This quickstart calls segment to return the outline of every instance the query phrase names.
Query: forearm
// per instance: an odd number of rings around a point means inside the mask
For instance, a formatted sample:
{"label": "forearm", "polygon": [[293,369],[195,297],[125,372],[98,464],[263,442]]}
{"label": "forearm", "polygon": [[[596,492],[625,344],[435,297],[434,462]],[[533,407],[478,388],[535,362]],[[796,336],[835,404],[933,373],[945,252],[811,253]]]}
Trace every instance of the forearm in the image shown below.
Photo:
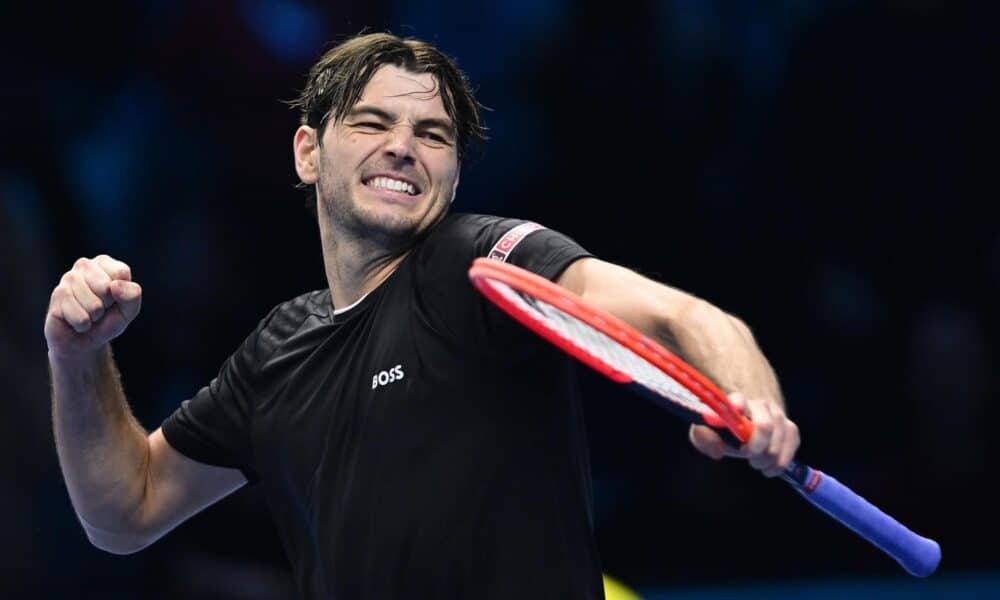
{"label": "forearm", "polygon": [[748,417],[753,425],[753,435],[738,449],[730,448],[717,433],[703,426],[692,426],[690,430],[691,441],[697,449],[716,460],[725,456],[741,456],[770,478],[781,475],[790,463],[799,444],[798,429],[785,413],[784,403],[776,375],[761,351],[748,327],[741,321],[709,303],[689,293],[654,281],[622,267],[591,258],[575,261],[560,275],[558,282],[580,296],[587,302],[618,317],[676,353],[715,382],[730,398],[734,405]]}
{"label": "forearm", "polygon": [[652,280],[622,267],[596,259],[586,258],[571,264],[560,276],[558,283],[583,297],[585,301],[618,317],[676,353],[712,379],[727,392],[741,392],[748,396],[775,399],[779,404],[783,403],[775,374],[757,345],[749,329],[742,322],[702,299],[681,290]]}
{"label": "forearm", "polygon": [[708,376],[727,392],[739,391],[749,397],[772,398],[784,409],[784,402],[775,372],[759,348],[750,329],[740,320],[703,300],[687,303],[684,309],[660,321],[665,324],[657,338],[672,337],[682,354],[690,363]]}
{"label": "forearm", "polygon": [[122,537],[137,520],[145,492],[149,450],[146,433],[133,417],[126,400],[109,345],[91,355],[69,359],[50,356],[53,403],[53,429],[59,460],[71,500],[89,535],[95,544],[103,545],[95,538]]}

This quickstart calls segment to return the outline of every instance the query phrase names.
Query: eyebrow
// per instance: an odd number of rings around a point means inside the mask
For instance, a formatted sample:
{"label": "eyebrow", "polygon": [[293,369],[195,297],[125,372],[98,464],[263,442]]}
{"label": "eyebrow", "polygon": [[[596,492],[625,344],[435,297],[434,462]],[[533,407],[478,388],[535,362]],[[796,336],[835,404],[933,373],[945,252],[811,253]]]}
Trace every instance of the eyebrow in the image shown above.
{"label": "eyebrow", "polygon": [[[357,105],[346,116],[346,118],[354,118],[363,115],[370,115],[389,122],[395,122],[399,120],[397,116],[385,110],[375,106],[369,105]],[[414,129],[438,128],[446,132],[450,137],[455,137],[455,129],[450,119],[430,118],[417,119],[414,125]]]}

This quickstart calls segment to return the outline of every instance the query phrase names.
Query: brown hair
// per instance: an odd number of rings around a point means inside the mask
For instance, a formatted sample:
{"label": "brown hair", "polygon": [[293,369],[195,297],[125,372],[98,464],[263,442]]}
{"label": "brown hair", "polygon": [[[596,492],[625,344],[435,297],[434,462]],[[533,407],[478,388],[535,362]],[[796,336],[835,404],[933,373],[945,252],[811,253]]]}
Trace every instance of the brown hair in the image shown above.
{"label": "brown hair", "polygon": [[429,73],[435,76],[445,110],[455,125],[457,151],[460,160],[473,142],[480,143],[487,139],[481,117],[482,106],[476,99],[466,76],[447,55],[428,43],[412,38],[400,38],[387,32],[355,35],[327,51],[310,69],[305,87],[289,105],[300,110],[300,123],[315,128],[320,136],[331,119],[336,122],[343,118],[359,99],[375,71],[383,65],[391,64],[416,73]]}

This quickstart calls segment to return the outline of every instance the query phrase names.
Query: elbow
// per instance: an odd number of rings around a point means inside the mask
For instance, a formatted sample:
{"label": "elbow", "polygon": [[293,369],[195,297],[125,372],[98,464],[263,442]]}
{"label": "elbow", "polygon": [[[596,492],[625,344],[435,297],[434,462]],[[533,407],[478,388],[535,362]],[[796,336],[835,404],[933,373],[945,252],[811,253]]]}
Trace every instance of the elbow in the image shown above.
{"label": "elbow", "polygon": [[[142,487],[137,500],[126,504],[105,505],[100,518],[88,520],[77,510],[77,516],[91,544],[97,548],[114,555],[129,555],[134,554],[148,547],[160,537],[145,517],[148,500],[147,495],[149,479],[148,465],[150,453],[147,440],[145,458],[143,464],[146,475],[142,482]],[[94,524],[94,520],[99,522],[100,526]],[[134,497],[131,493],[128,497]]]}
{"label": "elbow", "polygon": [[97,533],[87,530],[87,535],[88,539],[93,546],[103,551],[116,555],[129,555],[134,554],[144,549],[153,543],[153,540],[146,540],[132,537],[116,535],[110,536],[105,533]]}
{"label": "elbow", "polygon": [[137,553],[152,544],[157,539],[139,533],[121,530],[112,531],[96,527],[80,517],[80,521],[88,539],[93,546],[103,551],[117,555],[128,555]]}
{"label": "elbow", "polygon": [[147,547],[149,544],[133,546],[118,546],[99,543],[91,539],[92,545],[101,550],[114,555],[125,556],[137,553]]}

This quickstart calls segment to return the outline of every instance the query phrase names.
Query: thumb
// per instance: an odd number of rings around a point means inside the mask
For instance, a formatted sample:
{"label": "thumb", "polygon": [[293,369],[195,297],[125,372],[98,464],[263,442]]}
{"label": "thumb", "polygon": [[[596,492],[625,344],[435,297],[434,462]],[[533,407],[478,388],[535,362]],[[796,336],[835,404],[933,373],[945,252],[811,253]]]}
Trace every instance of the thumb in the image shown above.
{"label": "thumb", "polygon": [[702,425],[691,425],[689,432],[689,438],[692,444],[696,449],[714,460],[719,460],[725,456],[727,448],[725,443],[722,439],[712,428]]}
{"label": "thumb", "polygon": [[747,458],[748,454],[744,447],[736,448],[725,441],[716,430],[708,426],[702,425],[692,425],[689,432],[689,437],[692,444],[696,449],[715,460],[719,460],[724,457]]}
{"label": "thumb", "polygon": [[141,305],[141,300],[142,290],[140,285],[134,282],[122,280],[116,280],[111,282],[109,289],[113,298],[125,320],[130,322],[139,312]]}
{"label": "thumb", "polygon": [[96,323],[91,331],[94,337],[103,341],[110,341],[121,335],[139,312],[141,301],[141,288],[136,283],[120,280],[111,281],[109,291],[115,302]]}

